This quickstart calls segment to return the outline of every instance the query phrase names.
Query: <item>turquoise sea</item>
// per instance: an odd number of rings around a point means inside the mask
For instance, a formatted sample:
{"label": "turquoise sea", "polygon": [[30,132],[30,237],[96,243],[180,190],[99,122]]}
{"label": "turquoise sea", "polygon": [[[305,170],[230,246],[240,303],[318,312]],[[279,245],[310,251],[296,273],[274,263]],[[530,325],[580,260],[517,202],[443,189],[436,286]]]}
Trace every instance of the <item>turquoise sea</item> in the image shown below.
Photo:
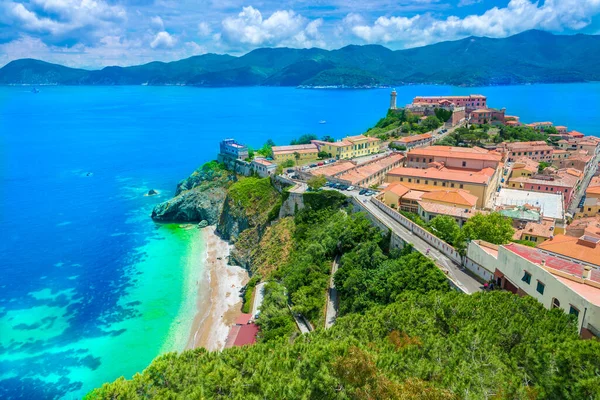
{"label": "turquoise sea", "polygon": [[[148,218],[153,205],[170,197],[177,182],[201,164],[215,157],[220,139],[232,137],[257,148],[270,137],[278,144],[288,144],[291,139],[306,133],[339,137],[363,132],[385,113],[389,103],[389,89],[365,90],[303,90],[291,88],[242,88],[204,89],[184,87],[44,87],[35,95],[26,87],[0,87],[0,399],[80,398],[93,387],[122,376],[129,378],[146,367],[157,354],[185,348],[196,307],[196,282],[201,273],[204,250],[198,230],[154,223]],[[520,115],[523,121],[550,120],[588,134],[600,136],[600,83],[476,88],[433,86],[408,86],[397,88],[399,106],[419,95],[480,93],[487,95],[490,107],[506,107],[509,114]],[[161,192],[158,197],[143,196],[151,187]]]}

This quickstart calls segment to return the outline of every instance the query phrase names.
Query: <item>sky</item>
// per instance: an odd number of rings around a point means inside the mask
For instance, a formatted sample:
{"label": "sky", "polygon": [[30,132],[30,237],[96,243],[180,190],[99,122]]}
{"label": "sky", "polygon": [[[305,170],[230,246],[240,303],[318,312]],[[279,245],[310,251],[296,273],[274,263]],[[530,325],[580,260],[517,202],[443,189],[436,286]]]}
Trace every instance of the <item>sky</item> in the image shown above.
{"label": "sky", "polygon": [[472,36],[505,37],[531,29],[539,29],[561,34],[600,34],[600,0],[376,0],[93,0],[0,0],[0,66],[18,58],[35,58],[75,67],[98,68],[110,65],[134,65],[157,60],[168,61],[209,53],[240,55],[259,47],[339,48],[349,44],[380,44],[393,49],[409,48]]}

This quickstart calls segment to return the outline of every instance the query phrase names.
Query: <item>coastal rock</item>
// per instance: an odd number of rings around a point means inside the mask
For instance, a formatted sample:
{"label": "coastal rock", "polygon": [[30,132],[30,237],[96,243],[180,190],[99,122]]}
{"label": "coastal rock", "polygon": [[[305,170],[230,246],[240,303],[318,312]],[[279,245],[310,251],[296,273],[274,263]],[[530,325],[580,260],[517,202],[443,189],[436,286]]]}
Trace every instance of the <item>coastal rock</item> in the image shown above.
{"label": "coastal rock", "polygon": [[219,220],[225,199],[227,195],[227,187],[236,179],[235,174],[228,171],[220,164],[213,161],[205,164],[188,177],[180,182],[177,186],[175,197],[155,206],[151,216],[154,220],[162,222],[199,222],[205,220],[210,225],[216,224]]}
{"label": "coastal rock", "polygon": [[201,229],[206,227],[209,226],[209,222],[207,220],[203,220],[197,225],[199,226],[197,227]]}
{"label": "coastal rock", "polygon": [[147,194],[147,196],[153,196],[158,194],[158,192],[156,190],[152,189],[150,189]]}

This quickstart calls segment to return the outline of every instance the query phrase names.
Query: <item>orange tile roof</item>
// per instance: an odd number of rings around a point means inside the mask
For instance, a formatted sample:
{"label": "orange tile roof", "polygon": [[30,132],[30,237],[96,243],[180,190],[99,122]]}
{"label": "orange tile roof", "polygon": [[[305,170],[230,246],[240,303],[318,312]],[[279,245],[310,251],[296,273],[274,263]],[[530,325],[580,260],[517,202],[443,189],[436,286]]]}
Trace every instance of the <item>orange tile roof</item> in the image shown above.
{"label": "orange tile roof", "polygon": [[467,159],[484,160],[495,161],[499,162],[502,158],[501,154],[478,147],[469,148],[446,146],[429,146],[410,150],[408,153],[409,157],[411,155],[434,156]]}
{"label": "orange tile roof", "polygon": [[304,145],[299,145],[277,146],[273,146],[272,149],[274,155],[288,154],[292,154],[296,152],[300,154],[314,153],[319,152],[315,144],[306,144]]}
{"label": "orange tile roof", "polygon": [[555,225],[554,220],[547,219],[543,219],[540,223],[536,222],[528,222],[522,231],[523,234],[536,236],[546,238],[548,238],[552,236],[554,232],[554,227]]}
{"label": "orange tile roof", "polygon": [[421,198],[426,192],[417,190],[410,190],[403,198],[403,199],[412,200],[420,200]]}
{"label": "orange tile roof", "polygon": [[568,135],[575,137],[584,137],[584,134],[580,132],[574,130],[569,132],[568,131]]}
{"label": "orange tile roof", "polygon": [[269,166],[274,165],[273,163],[267,160],[263,159],[254,159],[253,161],[256,163],[266,166]]}
{"label": "orange tile roof", "polygon": [[411,190],[402,184],[403,183],[397,182],[392,182],[382,191],[385,192],[390,192],[395,194],[402,198],[402,197],[410,191]]}
{"label": "orange tile roof", "polygon": [[425,211],[429,213],[447,215],[460,218],[467,219],[473,216],[475,211],[469,208],[459,207],[425,201],[421,200],[422,201],[418,201],[419,206]]}
{"label": "orange tile roof", "polygon": [[451,205],[458,205],[468,207],[473,207],[476,205],[478,198],[467,191],[458,189],[460,190],[442,190],[432,191],[423,195],[422,198],[424,200],[430,200],[442,202],[447,203]]}
{"label": "orange tile roof", "polygon": [[469,172],[452,170],[445,168],[431,168],[423,169],[404,167],[399,167],[390,171],[388,175],[393,176],[397,176],[421,178],[428,178],[449,181],[461,182],[477,184],[487,184],[490,180],[489,170],[491,170],[493,175],[494,169],[488,168],[478,172]]}
{"label": "orange tile roof", "polygon": [[595,265],[600,265],[600,243],[594,245],[593,242],[580,238],[558,234],[551,239],[538,245],[537,248],[553,253]]}
{"label": "orange tile roof", "polygon": [[341,173],[353,168],[356,167],[356,164],[350,161],[337,161],[335,163],[315,168],[310,172],[314,175],[324,175],[330,177],[334,176]]}
{"label": "orange tile roof", "polygon": [[422,134],[404,137],[395,142],[406,143],[410,143],[422,140],[424,140],[432,138],[432,135],[428,133],[424,133],[426,134]]}
{"label": "orange tile roof", "polygon": [[400,153],[393,153],[385,157],[380,158],[374,161],[361,165],[355,169],[345,172],[338,176],[338,178],[350,181],[354,184],[358,183],[362,180],[382,171],[394,164],[399,162],[404,159],[404,155]]}
{"label": "orange tile roof", "polygon": [[539,163],[526,157],[523,157],[516,159],[513,166],[513,170],[524,169],[532,172],[536,172],[538,171]]}

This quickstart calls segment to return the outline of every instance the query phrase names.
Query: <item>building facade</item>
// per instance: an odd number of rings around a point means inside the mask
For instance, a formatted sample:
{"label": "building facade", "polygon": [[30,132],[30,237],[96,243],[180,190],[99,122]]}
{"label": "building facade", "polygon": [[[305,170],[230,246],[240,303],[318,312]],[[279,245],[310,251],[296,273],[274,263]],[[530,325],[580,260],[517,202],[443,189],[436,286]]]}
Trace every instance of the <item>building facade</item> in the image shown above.
{"label": "building facade", "polygon": [[486,96],[474,94],[475,95],[459,96],[418,96],[413,99],[413,104],[422,103],[433,104],[437,104],[443,101],[453,103],[457,106],[464,107],[466,108],[467,113],[476,109],[481,108],[487,108],[487,100]]}
{"label": "building facade", "polygon": [[441,164],[447,168],[477,170],[481,170],[485,168],[497,169],[501,162],[502,156],[498,153],[478,147],[469,148],[445,146],[429,146],[427,147],[415,149],[408,152],[406,166],[412,168],[427,168],[433,163]]}
{"label": "building facade", "polygon": [[475,110],[470,113],[469,123],[474,124],[481,125],[485,124],[496,125],[505,125],[505,108],[499,110],[490,108],[480,108]]}
{"label": "building facade", "polygon": [[301,164],[317,160],[319,151],[316,145],[311,143],[312,144],[282,146],[272,146],[273,157],[276,163],[281,163],[290,160]]}
{"label": "building facade", "polygon": [[338,159],[346,159],[379,153],[381,145],[381,140],[373,137],[368,137],[364,135],[359,135],[355,136],[350,136],[336,142],[329,142],[318,140],[313,140],[312,143],[318,147],[319,151],[323,151],[331,155],[331,157]]}
{"label": "building facade", "polygon": [[226,139],[220,142],[220,154],[225,157],[235,160],[246,160],[249,155],[247,146],[241,144],[237,142],[233,139]]}

